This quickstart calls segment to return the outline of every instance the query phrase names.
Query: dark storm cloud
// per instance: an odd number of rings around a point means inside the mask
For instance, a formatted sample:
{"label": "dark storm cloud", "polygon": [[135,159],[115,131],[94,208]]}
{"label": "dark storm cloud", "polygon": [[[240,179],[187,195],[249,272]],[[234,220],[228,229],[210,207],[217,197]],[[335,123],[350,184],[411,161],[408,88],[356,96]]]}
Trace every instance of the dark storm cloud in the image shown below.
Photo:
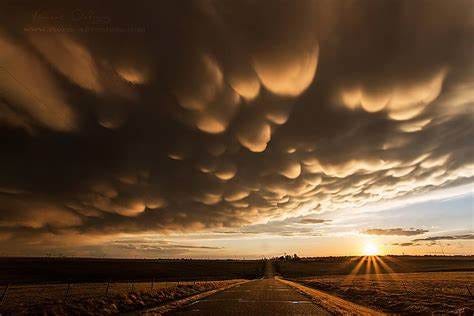
{"label": "dark storm cloud", "polygon": [[433,236],[425,238],[416,239],[412,240],[415,242],[430,241],[434,241],[453,240],[473,240],[474,238],[474,234],[467,234],[463,235],[457,235],[437,236]]}
{"label": "dark storm cloud", "polygon": [[364,232],[365,234],[374,235],[389,235],[406,236],[410,236],[423,234],[428,232],[428,230],[420,229],[410,229],[396,228],[393,228],[389,229],[368,229]]}
{"label": "dark storm cloud", "polygon": [[96,4],[82,1],[36,3],[27,1],[2,3],[0,13],[0,239],[9,241],[41,239],[47,244],[61,241],[59,236],[75,236],[70,243],[121,233],[172,232],[224,229],[300,214],[318,203],[321,210],[358,207],[366,204],[472,181],[474,127],[472,112],[474,84],[472,51],[474,30],[472,1],[399,1],[387,2],[361,1],[173,1]]}

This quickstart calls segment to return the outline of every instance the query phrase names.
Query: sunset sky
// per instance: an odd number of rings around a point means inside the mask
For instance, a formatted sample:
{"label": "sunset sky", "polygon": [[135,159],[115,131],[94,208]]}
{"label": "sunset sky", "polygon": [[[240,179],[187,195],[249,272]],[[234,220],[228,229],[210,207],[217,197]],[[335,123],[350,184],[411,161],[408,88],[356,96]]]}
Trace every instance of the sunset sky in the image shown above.
{"label": "sunset sky", "polygon": [[257,258],[296,253],[301,256],[360,255],[374,247],[379,254],[474,254],[474,13],[472,0],[438,1],[220,1],[142,1],[94,4],[90,1],[6,2],[0,5],[0,255],[21,256],[59,255],[105,257],[133,257]]}

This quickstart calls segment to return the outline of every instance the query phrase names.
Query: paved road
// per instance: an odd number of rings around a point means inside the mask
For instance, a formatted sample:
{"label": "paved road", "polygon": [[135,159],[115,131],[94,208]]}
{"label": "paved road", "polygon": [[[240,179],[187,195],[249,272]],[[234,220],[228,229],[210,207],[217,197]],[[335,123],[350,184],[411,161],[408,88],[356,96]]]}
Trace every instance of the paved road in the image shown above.
{"label": "paved road", "polygon": [[167,315],[329,315],[325,310],[311,302],[311,300],[307,298],[289,286],[269,277],[268,278],[251,281],[217,293],[177,310]]}

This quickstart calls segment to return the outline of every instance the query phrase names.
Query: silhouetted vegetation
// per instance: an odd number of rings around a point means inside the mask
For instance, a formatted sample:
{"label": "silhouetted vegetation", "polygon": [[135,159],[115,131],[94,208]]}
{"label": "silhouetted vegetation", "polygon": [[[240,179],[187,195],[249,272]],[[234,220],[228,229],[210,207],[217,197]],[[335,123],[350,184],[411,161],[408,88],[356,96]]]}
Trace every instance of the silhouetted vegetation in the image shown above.
{"label": "silhouetted vegetation", "polygon": [[1,258],[0,263],[0,284],[75,282],[142,281],[148,281],[153,279],[157,281],[214,280],[237,279],[252,279],[263,276],[264,266],[263,260],[200,260],[178,259],[159,259],[155,260],[141,259],[103,259],[81,258]]}

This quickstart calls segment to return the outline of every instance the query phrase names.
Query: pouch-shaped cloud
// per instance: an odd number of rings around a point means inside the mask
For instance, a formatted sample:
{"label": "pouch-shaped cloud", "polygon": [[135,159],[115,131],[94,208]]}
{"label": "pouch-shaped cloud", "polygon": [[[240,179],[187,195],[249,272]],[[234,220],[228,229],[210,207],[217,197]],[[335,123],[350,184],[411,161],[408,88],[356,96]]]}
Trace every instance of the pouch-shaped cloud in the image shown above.
{"label": "pouch-shaped cloud", "polygon": [[285,162],[280,171],[280,174],[290,179],[294,179],[298,177],[301,173],[301,166],[298,162],[289,160]]}
{"label": "pouch-shaped cloud", "polygon": [[[157,2],[145,7],[120,4],[106,9],[113,21],[140,21],[149,26],[144,33],[19,33],[17,28],[23,14],[0,9],[0,144],[0,199],[16,199],[0,212],[0,232],[11,240],[40,238],[45,245],[66,234],[96,239],[114,234],[175,233],[221,229],[234,230],[243,225],[252,225],[254,234],[265,227],[252,224],[298,215],[316,218],[315,213],[342,209],[355,210],[374,203],[472,182],[474,178],[472,140],[474,136],[472,109],[473,103],[474,62],[471,55],[473,34],[471,1],[459,0],[455,6],[445,1],[431,3],[403,1],[387,5],[368,1],[262,1],[206,2],[205,6],[191,2]],[[296,223],[275,227],[285,236],[295,235],[301,227],[308,234],[318,233],[313,226]],[[64,4],[49,0],[47,6],[63,9]]]}
{"label": "pouch-shaped cloud", "polygon": [[211,116],[204,115],[199,118],[198,119],[196,124],[199,129],[205,132],[213,134],[217,134],[223,132],[226,128],[226,124],[216,118]]}
{"label": "pouch-shaped cloud", "polygon": [[19,113],[23,112],[37,123],[48,128],[59,131],[70,131],[76,128],[76,115],[74,111],[66,102],[64,94],[58,87],[56,82],[46,66],[42,64],[40,60],[28,51],[23,46],[16,43],[0,31],[0,45],[2,49],[0,53],[0,92],[4,99],[10,104],[10,108],[15,108]]}
{"label": "pouch-shaped cloud", "polygon": [[147,77],[145,71],[143,70],[141,71],[135,67],[131,66],[121,65],[116,68],[116,70],[119,76],[124,79],[124,80],[133,84],[143,84],[147,81]]}
{"label": "pouch-shaped cloud", "polygon": [[412,82],[399,85],[390,86],[373,91],[359,87],[341,91],[341,96],[343,103],[349,108],[353,109],[359,105],[368,112],[377,112],[386,109],[390,118],[397,120],[407,120],[415,117],[423,111],[425,107],[435,100],[440,94],[444,79],[447,73],[447,69],[442,69],[433,76],[418,82]]}
{"label": "pouch-shaped cloud", "polygon": [[228,80],[231,87],[241,96],[245,99],[252,100],[257,97],[260,91],[260,82],[255,74],[250,74],[246,75],[238,74],[231,74]]}
{"label": "pouch-shaped cloud", "polygon": [[218,134],[224,132],[227,128],[231,120],[234,116],[241,98],[230,89],[227,88],[217,95],[215,100],[209,104],[207,108],[196,114],[196,125],[199,130],[212,134]]}
{"label": "pouch-shaped cloud", "polygon": [[237,169],[235,166],[235,165],[228,163],[229,164],[225,164],[218,168],[218,170],[214,173],[216,177],[222,180],[229,180],[233,178],[236,174],[237,173]]}
{"label": "pouch-shaped cloud", "polygon": [[225,200],[229,202],[233,202],[241,200],[245,198],[249,195],[249,192],[244,189],[237,189],[226,194],[225,196]]}
{"label": "pouch-shaped cloud", "polygon": [[70,80],[83,88],[91,90],[98,93],[103,90],[98,77],[98,70],[90,52],[75,40],[68,36],[63,34],[37,33],[32,33],[29,37],[32,44],[41,52],[42,56],[60,72]]}
{"label": "pouch-shaped cloud", "polygon": [[374,90],[370,90],[370,86],[367,88],[360,87],[345,89],[341,92],[341,98],[344,105],[351,109],[353,109],[359,106],[368,112],[377,112],[386,109],[390,118],[397,120],[407,120],[413,118],[419,114],[432,102],[438,97],[442,89],[442,85],[447,73],[447,69],[443,68],[430,77],[423,79],[418,82],[401,83],[386,87],[378,88]]}
{"label": "pouch-shaped cloud", "polygon": [[314,45],[296,52],[290,49],[288,55],[285,55],[285,50],[276,49],[265,54],[259,54],[254,57],[254,65],[256,72],[264,86],[273,93],[284,96],[297,96],[307,89],[314,79],[318,63],[319,49],[318,45]]}
{"label": "pouch-shaped cloud", "polygon": [[219,203],[222,199],[221,195],[219,194],[209,193],[205,193],[205,194],[199,197],[195,198],[195,200],[204,204],[209,205],[213,205]]}
{"label": "pouch-shaped cloud", "polygon": [[44,201],[32,199],[31,197],[15,197],[0,196],[0,228],[10,227],[23,227],[36,229],[40,229],[48,226],[56,228],[64,228],[78,226],[82,224],[81,218],[73,212],[62,206],[51,201]]}
{"label": "pouch-shaped cloud", "polygon": [[431,119],[422,119],[424,120],[419,120],[411,122],[405,122],[400,125],[400,130],[410,133],[411,132],[415,132],[420,131],[432,121]]}
{"label": "pouch-shaped cloud", "polygon": [[271,139],[271,128],[269,124],[262,120],[256,120],[249,122],[240,128],[237,132],[237,138],[241,144],[249,150],[253,152],[261,152],[265,151],[268,143]]}
{"label": "pouch-shaped cloud", "polygon": [[373,172],[377,171],[390,169],[400,164],[400,162],[394,161],[385,161],[381,159],[371,158],[369,159],[354,159],[341,163],[337,164],[329,163],[321,165],[317,160],[312,161],[306,160],[307,162],[305,168],[310,172],[315,173],[319,173],[321,172],[329,176],[341,178],[344,178],[358,172]]}
{"label": "pouch-shaped cloud", "polygon": [[153,195],[153,196],[149,198],[146,202],[146,207],[150,209],[157,209],[162,208],[166,206],[166,202],[165,199],[156,194]]}
{"label": "pouch-shaped cloud", "polygon": [[201,111],[205,109],[214,99],[223,87],[223,75],[220,67],[212,56],[206,55],[201,55],[197,61],[190,66],[195,68],[191,70],[192,78],[183,78],[184,80],[178,82],[177,87],[175,90],[178,101],[181,106],[189,110],[196,110]]}

